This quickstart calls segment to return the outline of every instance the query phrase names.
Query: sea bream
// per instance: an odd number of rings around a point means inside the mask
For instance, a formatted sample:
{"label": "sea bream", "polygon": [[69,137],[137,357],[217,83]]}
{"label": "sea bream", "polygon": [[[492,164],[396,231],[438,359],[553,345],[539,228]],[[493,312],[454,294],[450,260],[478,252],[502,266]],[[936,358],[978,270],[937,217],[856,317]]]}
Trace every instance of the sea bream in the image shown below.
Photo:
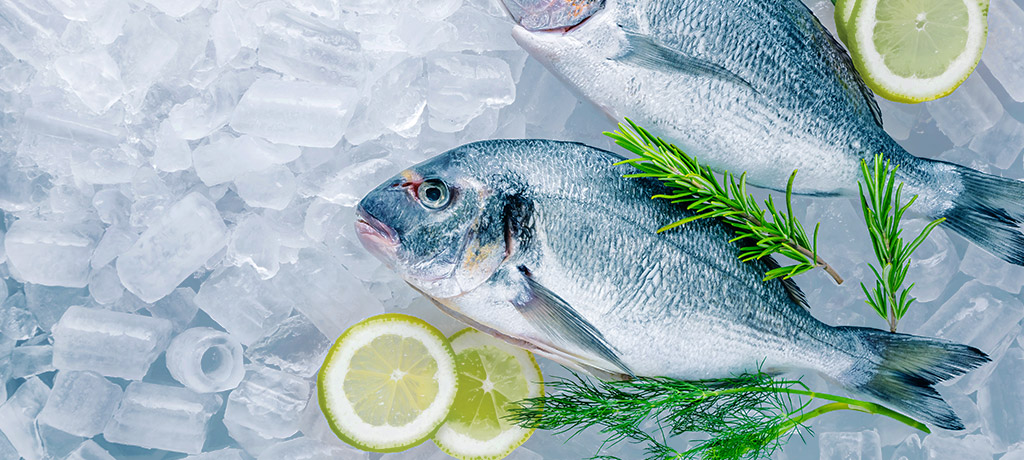
{"label": "sea bream", "polygon": [[872,396],[942,428],[959,429],[964,425],[933,388],[934,383],[960,375],[989,360],[976,348],[950,342],[859,327],[832,327],[813,318],[804,307],[804,297],[792,281],[762,281],[772,262],[741,262],[732,232],[717,220],[698,220],[660,234],[658,228],[691,214],[684,207],[650,197],[668,191],[656,179],[623,179],[633,168],[614,164],[623,158],[609,152],[575,143],[540,140],[492,140],[458,147],[404,171],[367,194],[358,205],[356,229],[363,245],[441,309],[480,330],[554,360],[607,379],[650,376],[696,379],[727,377],[760,369],[772,373],[796,370],[817,371],[849,389]]}
{"label": "sea bream", "polygon": [[801,0],[502,0],[518,24],[511,33],[517,42],[579,95],[593,102],[616,121],[627,117],[719,171],[747,174],[748,184],[784,191],[790,174],[796,169],[795,193],[817,195],[857,195],[861,160],[871,161],[876,153],[899,165],[898,177],[908,193],[920,196],[911,209],[933,218],[946,217],[945,225],[1010,263],[1024,264],[1024,184],[945,162],[919,158],[908,153],[882,129],[882,116],[872,94],[857,73],[847,54]]}

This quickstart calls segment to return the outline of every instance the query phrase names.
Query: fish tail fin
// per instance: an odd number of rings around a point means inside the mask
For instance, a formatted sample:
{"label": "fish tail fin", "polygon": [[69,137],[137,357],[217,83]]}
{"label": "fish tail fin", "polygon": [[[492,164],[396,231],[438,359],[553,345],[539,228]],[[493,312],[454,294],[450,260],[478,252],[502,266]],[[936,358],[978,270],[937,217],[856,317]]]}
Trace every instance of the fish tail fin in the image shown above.
{"label": "fish tail fin", "polygon": [[1024,182],[983,173],[970,168],[953,165],[962,185],[960,192],[953,198],[951,207],[939,217],[946,217],[945,224],[979,246],[1008,262],[1018,265],[1024,265]]}
{"label": "fish tail fin", "polygon": [[936,383],[959,376],[991,360],[987,355],[976,348],[939,339],[927,338],[860,327],[841,327],[852,334],[860,345],[854,347],[868,352],[868,359],[861,359],[838,376],[839,382],[856,391],[870,395],[911,416],[948,430],[963,430],[964,426],[961,420],[933,387]]}

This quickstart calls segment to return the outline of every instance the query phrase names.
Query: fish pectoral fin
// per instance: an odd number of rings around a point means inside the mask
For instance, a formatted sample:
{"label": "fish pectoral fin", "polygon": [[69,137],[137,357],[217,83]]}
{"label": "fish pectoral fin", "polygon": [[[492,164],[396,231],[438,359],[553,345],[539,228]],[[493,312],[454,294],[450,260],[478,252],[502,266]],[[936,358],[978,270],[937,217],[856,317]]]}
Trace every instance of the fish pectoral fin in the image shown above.
{"label": "fish pectoral fin", "polygon": [[570,345],[591,353],[613,365],[618,372],[634,377],[636,376],[622,361],[612,346],[594,326],[581,316],[563,299],[532,278],[530,271],[521,265],[519,269],[527,283],[527,293],[512,302],[515,307],[531,325],[544,333],[559,345]]}
{"label": "fish pectoral fin", "polygon": [[731,82],[755,91],[752,85],[740,76],[717,64],[684,54],[660,44],[645,36],[628,32],[625,32],[628,47],[625,53],[615,58],[617,60],[631,62],[641,66],[660,71],[679,71],[689,74],[712,78]]}

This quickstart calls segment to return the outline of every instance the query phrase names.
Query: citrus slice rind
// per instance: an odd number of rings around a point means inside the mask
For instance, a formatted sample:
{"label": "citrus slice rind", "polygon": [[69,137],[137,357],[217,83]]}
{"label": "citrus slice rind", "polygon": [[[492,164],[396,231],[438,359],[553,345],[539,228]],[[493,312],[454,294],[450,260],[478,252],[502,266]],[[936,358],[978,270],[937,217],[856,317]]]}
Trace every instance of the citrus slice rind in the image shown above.
{"label": "citrus slice rind", "polygon": [[[460,390],[448,419],[434,436],[434,442],[445,453],[461,460],[497,460],[505,457],[527,440],[535,430],[519,427],[504,420],[505,408],[496,407],[497,400],[509,403],[523,399],[543,396],[543,378],[533,354],[473,329],[467,328],[449,337],[459,365]],[[485,384],[494,394],[484,399],[481,392]],[[486,376],[483,383],[481,372]],[[485,407],[489,402],[493,407]]]}
{"label": "citrus slice rind", "polygon": [[980,59],[986,41],[987,27],[984,5],[975,0],[904,0],[888,2],[877,0],[857,0],[846,29],[849,47],[856,67],[870,88],[887,99],[903,102],[914,103],[937,99],[953,92],[972,72]]}
{"label": "citrus slice rind", "polygon": [[351,327],[340,336],[330,350],[318,375],[318,397],[320,406],[331,428],[340,439],[359,449],[376,452],[397,452],[418,445],[431,437],[445,420],[457,393],[457,378],[454,352],[443,334],[431,325],[417,318],[400,314],[385,314],[369,318]]}
{"label": "citrus slice rind", "polygon": [[847,43],[847,25],[856,5],[857,0],[837,0],[835,3],[835,9],[834,18],[837,34],[843,43]]}

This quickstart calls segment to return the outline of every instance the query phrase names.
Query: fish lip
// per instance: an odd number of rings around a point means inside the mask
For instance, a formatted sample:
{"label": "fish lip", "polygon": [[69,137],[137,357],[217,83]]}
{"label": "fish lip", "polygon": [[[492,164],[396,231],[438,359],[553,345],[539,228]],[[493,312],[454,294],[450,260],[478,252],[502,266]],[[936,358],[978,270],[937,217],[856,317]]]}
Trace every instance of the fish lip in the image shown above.
{"label": "fish lip", "polygon": [[516,21],[517,25],[527,31],[533,33],[548,33],[565,35],[587,22],[594,14],[585,17],[580,21],[572,25],[553,28],[531,28],[523,25],[521,21]]}
{"label": "fish lip", "polygon": [[370,214],[361,206],[357,206],[356,212],[357,218],[355,225],[358,238],[369,248],[374,249],[385,249],[393,253],[400,243],[400,239],[395,230]]}

